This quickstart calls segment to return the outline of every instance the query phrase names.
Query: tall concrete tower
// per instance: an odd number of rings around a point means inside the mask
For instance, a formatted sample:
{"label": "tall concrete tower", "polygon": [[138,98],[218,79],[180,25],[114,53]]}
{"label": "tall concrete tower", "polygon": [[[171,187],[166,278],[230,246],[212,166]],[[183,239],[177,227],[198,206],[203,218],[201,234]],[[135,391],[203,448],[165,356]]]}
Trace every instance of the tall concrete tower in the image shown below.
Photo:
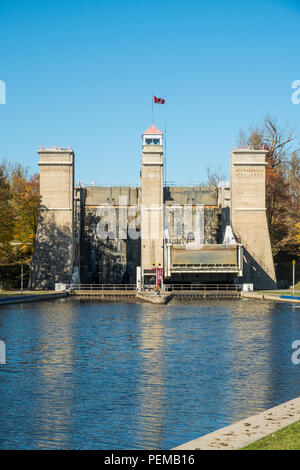
{"label": "tall concrete tower", "polygon": [[163,268],[163,145],[162,141],[163,137],[163,133],[157,129],[153,124],[142,134],[142,157],[141,180],[141,199],[140,203],[141,209],[141,265],[142,273],[145,281],[155,273],[155,268]]}
{"label": "tall concrete tower", "polygon": [[268,227],[266,213],[265,177],[266,159],[267,150],[260,150],[241,149],[232,151],[231,156],[231,221],[233,230],[235,234],[240,240],[244,248],[244,282],[252,283],[259,288],[272,288],[276,287],[276,278],[272,254]]}
{"label": "tall concrete tower", "polygon": [[41,201],[39,222],[36,237],[34,255],[30,273],[30,284],[32,288],[46,288],[53,289],[56,282],[69,283],[72,275],[74,256],[73,229],[74,225],[74,155],[72,149],[64,149],[60,148],[46,149],[41,148],[38,152],[40,159],[40,187]]}

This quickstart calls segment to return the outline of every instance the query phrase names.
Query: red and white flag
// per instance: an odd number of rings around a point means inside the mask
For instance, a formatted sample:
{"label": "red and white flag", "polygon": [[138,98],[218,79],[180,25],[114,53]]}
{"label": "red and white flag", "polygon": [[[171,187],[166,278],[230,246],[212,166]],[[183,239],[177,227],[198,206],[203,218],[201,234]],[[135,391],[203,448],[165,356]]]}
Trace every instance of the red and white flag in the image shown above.
{"label": "red and white flag", "polygon": [[154,103],[163,104],[165,104],[165,99],[161,98],[156,98],[158,97],[154,96]]}

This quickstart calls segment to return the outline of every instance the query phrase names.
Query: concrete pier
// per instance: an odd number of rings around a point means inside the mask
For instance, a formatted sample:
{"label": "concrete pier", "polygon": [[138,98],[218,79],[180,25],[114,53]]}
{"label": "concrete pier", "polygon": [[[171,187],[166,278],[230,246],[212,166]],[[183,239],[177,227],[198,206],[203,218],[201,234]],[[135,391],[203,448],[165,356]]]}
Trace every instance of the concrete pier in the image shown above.
{"label": "concrete pier", "polygon": [[173,296],[173,294],[160,292],[161,293],[151,292],[137,292],[136,297],[136,299],[151,303],[158,304],[166,304],[170,301]]}

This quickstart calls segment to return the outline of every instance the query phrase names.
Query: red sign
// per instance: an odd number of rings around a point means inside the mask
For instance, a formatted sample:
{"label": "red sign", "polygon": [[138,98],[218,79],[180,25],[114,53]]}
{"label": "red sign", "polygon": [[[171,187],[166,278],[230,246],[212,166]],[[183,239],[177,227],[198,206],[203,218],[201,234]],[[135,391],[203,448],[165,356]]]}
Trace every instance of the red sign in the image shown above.
{"label": "red sign", "polygon": [[160,285],[163,277],[163,268],[157,268],[156,273],[156,281],[157,285]]}

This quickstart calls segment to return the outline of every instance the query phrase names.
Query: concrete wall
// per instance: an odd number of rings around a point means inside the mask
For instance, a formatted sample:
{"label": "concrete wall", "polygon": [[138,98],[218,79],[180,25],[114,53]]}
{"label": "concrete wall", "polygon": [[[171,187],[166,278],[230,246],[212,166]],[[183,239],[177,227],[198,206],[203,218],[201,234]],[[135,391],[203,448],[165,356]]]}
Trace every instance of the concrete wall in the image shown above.
{"label": "concrete wall", "polygon": [[87,186],[86,189],[85,207],[97,207],[100,205],[108,204],[118,206],[121,198],[126,198],[128,205],[133,205],[138,204],[140,188],[136,187],[122,186],[113,186],[109,187],[103,186]]}
{"label": "concrete wall", "polygon": [[165,204],[170,205],[186,205],[188,204],[193,205],[216,206],[218,205],[218,193],[217,189],[209,186],[195,186],[191,187],[177,186],[165,186],[164,189],[164,200]]}
{"label": "concrete wall", "polygon": [[[81,216],[81,240],[80,249],[81,253],[80,272],[81,283],[103,283],[136,282],[136,267],[141,265],[141,242],[140,233],[141,225],[140,221],[141,215],[141,188],[135,187],[111,187],[89,186],[80,190],[83,194]],[[179,242],[174,233],[174,211],[177,211],[177,206],[188,205],[195,214],[195,205],[189,204],[193,197],[194,204],[214,204],[218,201],[216,191],[208,187],[201,186],[192,188],[185,187],[165,188],[166,205],[165,210],[171,212],[170,223],[170,233],[172,242]],[[220,208],[213,206],[204,206],[204,233],[205,243],[217,244],[220,240],[219,229]],[[110,237],[109,219],[105,217],[105,208],[113,208],[116,216],[116,237]],[[126,238],[120,227],[120,222],[126,201],[125,214],[126,222],[125,226]],[[99,239],[99,225],[102,221],[108,236],[104,239]],[[132,237],[131,226],[136,227],[135,239]],[[185,243],[187,239],[183,238],[180,242]],[[152,268],[152,258],[149,264]],[[80,189],[76,188],[75,192]]]}
{"label": "concrete wall", "polygon": [[182,206],[171,205],[166,204],[164,210],[165,218],[164,222],[169,234],[169,242],[177,244],[184,244],[191,241],[191,235],[194,242],[201,244],[213,244],[222,243],[222,210],[217,206],[194,206],[186,204]]}
{"label": "concrete wall", "polygon": [[[138,238],[132,238],[130,234],[131,224],[134,218],[137,222],[133,224],[140,232],[140,211],[138,201],[140,189],[135,187],[107,187],[91,186],[85,188],[84,206],[82,212],[80,279],[84,283],[134,283],[136,279],[136,268],[140,263],[140,238],[138,233]],[[115,223],[112,223],[111,210],[115,218]]]}

